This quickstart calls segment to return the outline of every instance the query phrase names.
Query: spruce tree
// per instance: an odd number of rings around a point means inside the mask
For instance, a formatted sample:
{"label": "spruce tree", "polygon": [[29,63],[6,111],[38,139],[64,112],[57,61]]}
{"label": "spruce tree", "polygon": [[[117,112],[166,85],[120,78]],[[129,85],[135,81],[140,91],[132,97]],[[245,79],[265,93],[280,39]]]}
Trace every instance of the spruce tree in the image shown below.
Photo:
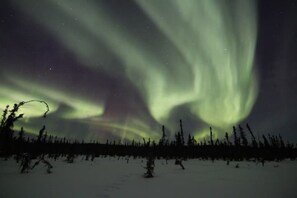
{"label": "spruce tree", "polygon": [[242,127],[239,125],[240,136],[241,142],[242,140],[242,145],[246,147],[247,147],[248,143],[245,133]]}
{"label": "spruce tree", "polygon": [[248,123],[247,122],[246,126],[248,130],[249,131],[252,138],[252,142],[253,148],[257,148],[258,146],[256,139]]}
{"label": "spruce tree", "polygon": [[234,141],[234,145],[236,146],[240,145],[237,143],[239,142],[238,139],[236,129],[234,125],[233,127],[233,131]]}
{"label": "spruce tree", "polygon": [[230,145],[229,137],[228,132],[225,133],[225,138],[228,146],[229,145]]}
{"label": "spruce tree", "polygon": [[180,130],[181,142],[182,147],[185,143],[184,136],[183,128],[182,121],[182,120],[180,120],[180,128],[181,132]]}
{"label": "spruce tree", "polygon": [[210,145],[213,146],[213,136],[212,127],[210,127]]}
{"label": "spruce tree", "polygon": [[44,134],[45,129],[45,125],[40,129],[39,134],[37,140],[37,142],[41,142],[42,139]]}

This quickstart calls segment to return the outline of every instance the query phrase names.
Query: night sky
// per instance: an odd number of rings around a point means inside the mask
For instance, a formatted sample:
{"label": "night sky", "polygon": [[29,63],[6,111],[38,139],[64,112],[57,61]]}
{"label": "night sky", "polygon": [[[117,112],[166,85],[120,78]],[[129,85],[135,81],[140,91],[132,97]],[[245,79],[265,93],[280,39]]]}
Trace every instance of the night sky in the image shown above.
{"label": "night sky", "polygon": [[297,82],[297,1],[291,0],[232,1],[228,0],[150,0],[121,1],[111,0],[98,1],[70,0],[26,1],[18,0],[0,1],[0,111],[8,104],[35,99],[47,101],[51,110],[46,119],[41,118],[46,108],[40,103],[28,103],[21,110],[25,115],[23,120],[18,122],[16,127],[24,126],[26,132],[36,134],[42,126],[46,125],[48,134],[71,138],[104,141],[108,138],[126,140],[148,138],[157,139],[161,133],[161,126],[165,124],[168,136],[173,136],[179,129],[179,119],[183,120],[184,132],[193,134],[197,138],[202,138],[208,135],[209,126],[212,126],[216,137],[222,137],[226,131],[232,132],[232,126],[249,123],[256,134],[269,133],[282,135],[284,139],[296,142],[297,138]]}

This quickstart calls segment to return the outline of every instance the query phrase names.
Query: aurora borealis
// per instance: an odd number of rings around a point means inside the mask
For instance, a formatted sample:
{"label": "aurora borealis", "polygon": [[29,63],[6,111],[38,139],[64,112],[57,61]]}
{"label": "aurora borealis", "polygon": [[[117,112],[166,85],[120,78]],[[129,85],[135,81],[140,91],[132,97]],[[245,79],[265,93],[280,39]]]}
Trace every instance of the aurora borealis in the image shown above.
{"label": "aurora borealis", "polygon": [[289,1],[264,1],[260,2],[241,0],[237,1],[223,0],[198,1],[194,0],[172,0],[98,1],[66,0],[28,1],[10,0],[1,3],[0,90],[0,106],[1,110],[8,104],[32,99],[43,100],[49,104],[51,110],[44,121],[41,117],[45,106],[31,103],[23,107],[25,118],[17,126],[24,126],[25,131],[36,134],[42,125],[46,125],[49,134],[74,138],[92,140],[111,138],[126,140],[148,138],[157,139],[161,133],[161,125],[165,124],[169,137],[179,130],[178,120],[183,119],[185,131],[200,139],[208,134],[208,127],[212,126],[217,137],[222,137],[226,131],[231,131],[233,125],[248,122],[260,132],[283,133],[290,138],[297,138],[293,131],[296,130],[295,115],[297,97],[295,92],[297,75],[296,69],[291,69],[296,65],[295,46],[297,40],[295,16],[296,3]]}

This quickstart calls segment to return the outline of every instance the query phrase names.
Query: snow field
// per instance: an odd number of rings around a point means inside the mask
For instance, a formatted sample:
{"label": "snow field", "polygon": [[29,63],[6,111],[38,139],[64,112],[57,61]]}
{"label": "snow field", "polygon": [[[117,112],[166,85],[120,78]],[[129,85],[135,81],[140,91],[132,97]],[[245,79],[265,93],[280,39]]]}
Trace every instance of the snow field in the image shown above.
{"label": "snow field", "polygon": [[[256,198],[261,197],[278,198],[282,197],[291,198],[297,198],[297,162],[288,160],[281,162],[267,162],[263,168],[260,162],[257,166],[254,162],[231,162],[229,166],[223,161],[204,161],[196,159],[182,162],[186,169],[182,170],[180,166],[174,165],[174,160],[169,160],[167,165],[165,159],[155,160],[155,178],[144,178],[146,159],[130,159],[128,164],[125,158],[112,157],[102,158],[96,158],[93,162],[84,160],[81,156],[76,158],[73,164],[67,163],[61,158],[56,161],[50,159],[51,164],[53,165],[52,174],[47,174],[45,165],[41,164],[26,174],[20,174],[19,166],[15,161],[11,159],[7,161],[0,159],[0,197],[3,198],[37,198],[84,197],[88,198],[127,197],[131,198],[148,197],[152,198],[165,197],[236,197]],[[239,168],[235,168],[236,163],[239,163]],[[31,164],[37,161],[33,160]]]}

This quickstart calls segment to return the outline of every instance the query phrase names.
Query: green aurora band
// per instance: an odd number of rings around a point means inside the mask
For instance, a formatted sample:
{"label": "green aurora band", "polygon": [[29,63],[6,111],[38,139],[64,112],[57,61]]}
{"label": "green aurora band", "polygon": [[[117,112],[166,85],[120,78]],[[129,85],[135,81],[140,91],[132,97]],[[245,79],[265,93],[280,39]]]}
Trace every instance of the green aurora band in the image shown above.
{"label": "green aurora band", "polygon": [[[48,31],[70,51],[74,54],[80,63],[96,71],[105,71],[123,76],[133,83],[145,101],[152,116],[159,124],[168,124],[170,115],[175,108],[182,106],[187,108],[196,118],[204,123],[204,128],[196,130],[195,138],[201,138],[207,135],[207,126],[212,126],[216,133],[216,137],[220,137],[234,125],[238,123],[248,116],[256,100],[258,83],[254,66],[254,56],[257,33],[257,13],[254,1],[239,0],[235,1],[223,0],[208,0],[204,1],[190,0],[136,0],[135,4],[144,12],[148,20],[156,26],[157,37],[142,36],[132,31],[134,27],[145,28],[145,24],[141,25],[136,19],[131,19],[130,24],[123,20],[107,6],[107,1],[66,1],[50,0],[44,2],[34,1],[27,2],[14,0],[14,4]],[[152,132],[152,128],[147,123],[130,118],[124,125],[116,123],[102,121],[99,117],[104,113],[104,100],[97,102],[86,102],[84,98],[75,97],[68,103],[72,108],[71,112],[63,113],[60,117],[72,119],[80,119],[94,117],[90,121],[99,127],[113,128],[115,134],[121,134],[123,140],[144,137],[157,138],[158,131]],[[25,99],[43,99],[49,102],[52,111],[57,111],[59,101],[67,101],[68,95],[56,89],[43,92],[42,85],[35,85],[22,81],[14,81],[15,77],[9,75],[9,80],[16,84],[23,90],[28,86],[36,91],[30,95],[26,92],[10,93],[14,95],[19,94],[18,98],[24,98],[21,94],[26,95]],[[114,57],[121,61],[120,70],[112,67]],[[36,106],[29,114],[35,116],[37,112]],[[85,114],[78,113],[82,107]],[[61,25],[60,20],[65,21],[65,25]],[[174,126],[168,126],[173,132]]]}

